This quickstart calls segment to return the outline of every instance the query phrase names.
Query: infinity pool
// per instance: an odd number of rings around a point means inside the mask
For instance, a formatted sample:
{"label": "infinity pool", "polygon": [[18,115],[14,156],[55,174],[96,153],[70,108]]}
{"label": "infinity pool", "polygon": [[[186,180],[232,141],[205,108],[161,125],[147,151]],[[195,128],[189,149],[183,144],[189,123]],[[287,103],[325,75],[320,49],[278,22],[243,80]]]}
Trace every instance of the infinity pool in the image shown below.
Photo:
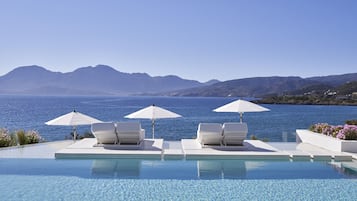
{"label": "infinity pool", "polygon": [[144,160],[124,159],[116,160],[112,159],[78,160],[28,159],[0,159],[0,192],[1,200],[249,200],[357,200],[357,171],[355,162],[317,162],[299,161],[295,162],[285,161],[211,160]]}

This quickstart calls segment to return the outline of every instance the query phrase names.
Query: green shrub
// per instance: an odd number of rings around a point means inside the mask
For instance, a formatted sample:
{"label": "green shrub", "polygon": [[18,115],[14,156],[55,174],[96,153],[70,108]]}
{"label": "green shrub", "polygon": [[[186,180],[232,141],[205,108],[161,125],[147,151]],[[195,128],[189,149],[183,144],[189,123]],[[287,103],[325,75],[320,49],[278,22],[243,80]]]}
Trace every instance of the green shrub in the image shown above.
{"label": "green shrub", "polygon": [[263,138],[262,141],[265,142],[269,142],[269,138]]}
{"label": "green shrub", "polygon": [[11,141],[9,145],[10,146],[17,146],[17,138],[15,134],[11,134],[10,137],[11,137]]}
{"label": "green shrub", "polygon": [[94,135],[91,133],[93,132],[87,131],[83,134],[83,138],[94,138]]}
{"label": "green shrub", "polygon": [[347,120],[345,123],[349,125],[357,125],[357,120]]}
{"label": "green shrub", "polygon": [[254,136],[256,135],[251,135],[250,138],[252,140],[258,140],[258,137]]}
{"label": "green shrub", "polygon": [[10,145],[12,141],[11,137],[8,132],[9,131],[3,128],[0,128],[0,147],[6,147],[10,146]]}
{"label": "green shrub", "polygon": [[255,135],[251,135],[250,138],[252,140],[260,140],[264,142],[269,142],[269,139],[267,138],[260,139],[256,136]]}
{"label": "green shrub", "polygon": [[16,134],[19,145],[23,145],[27,144],[27,138],[25,134],[25,131],[24,130],[20,130],[16,132]]}
{"label": "green shrub", "polygon": [[42,142],[45,140],[37,133],[39,132],[35,131],[31,130],[26,132],[23,130],[19,130],[10,135],[8,130],[4,129],[5,128],[0,128],[0,147],[6,147],[10,146],[23,145],[37,143]]}
{"label": "green shrub", "polygon": [[28,144],[32,144],[42,142],[43,140],[41,136],[39,135],[37,131],[31,130],[29,131],[27,131],[25,135],[26,139],[26,141]]}
{"label": "green shrub", "polygon": [[345,131],[345,140],[357,140],[357,131],[355,130],[349,129],[351,130]]}
{"label": "green shrub", "polygon": [[[93,138],[94,138],[94,136],[90,131],[86,131],[82,134],[81,134],[77,132],[76,137],[76,139]],[[74,133],[72,132],[71,131],[70,135],[65,137],[65,139],[73,139],[74,137]]]}

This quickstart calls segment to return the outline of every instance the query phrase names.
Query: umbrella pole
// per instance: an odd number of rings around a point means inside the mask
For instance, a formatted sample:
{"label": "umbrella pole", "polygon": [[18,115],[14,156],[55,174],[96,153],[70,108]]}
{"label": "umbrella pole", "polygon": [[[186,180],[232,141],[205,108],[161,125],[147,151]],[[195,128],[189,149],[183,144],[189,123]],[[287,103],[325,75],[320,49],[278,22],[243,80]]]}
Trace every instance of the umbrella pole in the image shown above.
{"label": "umbrella pole", "polygon": [[155,121],[156,120],[152,119],[152,139],[154,139],[154,129]]}
{"label": "umbrella pole", "polygon": [[243,117],[243,113],[240,113],[240,123],[242,123]]}
{"label": "umbrella pole", "polygon": [[73,132],[73,140],[76,141],[77,135],[76,130],[76,126],[73,126],[74,131]]}

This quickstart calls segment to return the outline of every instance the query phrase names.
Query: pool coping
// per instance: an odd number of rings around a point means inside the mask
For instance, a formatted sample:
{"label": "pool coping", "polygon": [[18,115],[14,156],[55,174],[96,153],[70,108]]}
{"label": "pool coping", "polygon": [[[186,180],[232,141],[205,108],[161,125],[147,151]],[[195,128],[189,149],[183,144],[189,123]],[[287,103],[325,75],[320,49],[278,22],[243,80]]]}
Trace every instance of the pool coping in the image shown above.
{"label": "pool coping", "polygon": [[[37,158],[74,159],[127,158],[148,159],[171,160],[181,160],[185,159],[189,160],[200,159],[231,159],[254,160],[281,160],[308,161],[312,160],[317,161],[348,161],[357,160],[357,154],[344,152],[334,152],[327,150],[305,143],[295,144],[297,143],[289,143],[273,142],[269,143],[256,140],[245,140],[243,146],[237,147],[213,146],[203,147],[194,139],[183,139],[180,141],[165,141],[162,139],[146,139],[143,145],[139,150],[137,146],[130,149],[130,145],[110,149],[103,147],[93,147],[95,140],[93,137],[88,139],[73,141],[69,140],[49,142],[8,148],[0,148],[0,158]],[[169,144],[172,143],[180,144],[180,147],[165,147],[164,142]]]}
{"label": "pool coping", "polygon": [[[143,146],[134,148],[133,150],[127,149],[132,145],[113,145],[121,148],[117,149],[109,150],[104,147],[100,148],[93,148],[96,142],[96,139],[85,139],[55,153],[56,158],[132,158],[155,159],[224,159],[277,160],[306,160],[327,161],[331,160],[342,161],[351,161],[353,157],[351,155],[344,153],[337,153],[307,144],[298,144],[294,150],[282,150],[275,147],[268,143],[258,140],[245,140],[242,146],[203,146],[195,139],[183,139],[179,141],[182,147],[173,149],[169,147],[163,147],[164,139],[145,139]],[[156,151],[152,151],[153,147],[149,144],[154,141]]]}

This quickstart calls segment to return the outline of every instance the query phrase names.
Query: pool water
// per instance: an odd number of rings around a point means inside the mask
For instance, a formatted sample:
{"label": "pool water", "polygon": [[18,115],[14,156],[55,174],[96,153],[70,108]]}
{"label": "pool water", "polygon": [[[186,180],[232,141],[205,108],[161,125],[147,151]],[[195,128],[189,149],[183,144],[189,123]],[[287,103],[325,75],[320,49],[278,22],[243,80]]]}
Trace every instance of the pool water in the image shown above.
{"label": "pool water", "polygon": [[293,162],[287,161],[209,160],[165,160],[109,159],[77,160],[29,159],[0,159],[0,194],[1,200],[249,200],[357,200],[357,172],[355,162],[319,162],[297,161]]}

